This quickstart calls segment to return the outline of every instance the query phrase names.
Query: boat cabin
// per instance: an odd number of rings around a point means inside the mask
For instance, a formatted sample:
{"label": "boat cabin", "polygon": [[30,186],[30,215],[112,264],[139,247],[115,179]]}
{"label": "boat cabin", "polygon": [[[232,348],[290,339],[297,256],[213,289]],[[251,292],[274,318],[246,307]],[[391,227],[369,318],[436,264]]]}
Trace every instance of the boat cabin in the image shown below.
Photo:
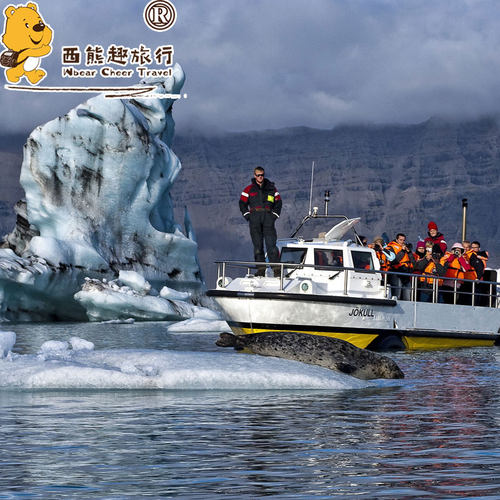
{"label": "boat cabin", "polygon": [[357,244],[350,240],[344,241],[328,240],[324,236],[308,240],[296,239],[278,240],[278,246],[280,253],[280,262],[284,264],[293,264],[290,268],[283,266],[283,278],[293,278],[292,282],[285,284],[285,288],[289,292],[317,294],[347,293],[362,297],[384,297],[383,276],[373,271],[380,271],[380,265],[374,250]]}

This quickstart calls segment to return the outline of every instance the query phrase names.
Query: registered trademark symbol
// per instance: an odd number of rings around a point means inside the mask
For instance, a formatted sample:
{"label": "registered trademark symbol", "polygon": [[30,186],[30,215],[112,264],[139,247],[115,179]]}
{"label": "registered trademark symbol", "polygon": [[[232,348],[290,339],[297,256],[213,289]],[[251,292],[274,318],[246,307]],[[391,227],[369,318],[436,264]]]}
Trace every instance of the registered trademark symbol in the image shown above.
{"label": "registered trademark symbol", "polygon": [[146,24],[154,31],[165,31],[171,28],[176,23],[177,14],[175,6],[169,0],[151,0],[146,6],[143,12],[143,17]]}

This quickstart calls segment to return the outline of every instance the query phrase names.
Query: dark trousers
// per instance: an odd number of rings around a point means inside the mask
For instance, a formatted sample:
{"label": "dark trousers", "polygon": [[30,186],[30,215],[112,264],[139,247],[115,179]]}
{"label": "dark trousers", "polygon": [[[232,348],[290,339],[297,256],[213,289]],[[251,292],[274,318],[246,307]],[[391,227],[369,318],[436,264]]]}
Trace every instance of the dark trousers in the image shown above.
{"label": "dark trousers", "polygon": [[265,262],[264,243],[265,242],[268,258],[270,262],[279,262],[279,254],[276,245],[277,235],[275,227],[275,216],[270,212],[266,212],[254,212],[250,214],[249,221],[249,225],[250,233],[254,249],[254,260],[257,262]]}
{"label": "dark trousers", "polygon": [[391,294],[396,297],[400,300],[411,300],[411,277],[409,276],[393,275],[391,274],[388,281],[391,286]]}
{"label": "dark trousers", "polygon": [[[431,288],[423,288],[419,290],[418,300],[421,302],[432,302],[433,300],[433,289]],[[444,297],[442,292],[438,290],[438,303],[445,303]]]}

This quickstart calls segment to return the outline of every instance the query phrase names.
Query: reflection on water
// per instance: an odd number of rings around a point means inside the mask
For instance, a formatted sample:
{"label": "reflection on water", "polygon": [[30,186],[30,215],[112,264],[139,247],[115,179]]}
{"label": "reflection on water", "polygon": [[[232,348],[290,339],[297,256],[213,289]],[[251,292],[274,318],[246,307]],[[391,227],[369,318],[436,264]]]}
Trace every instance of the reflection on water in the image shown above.
{"label": "reflection on water", "polygon": [[[419,498],[484,497],[497,498],[500,490],[499,381],[498,348],[419,353],[397,353],[393,356],[407,374],[402,386],[333,391],[0,391],[0,468],[0,491],[5,495],[23,494],[41,498],[93,498],[135,496],[205,498],[220,495],[255,497],[264,495],[381,498]],[[213,350],[214,335],[189,335],[169,336],[159,324],[140,325],[38,325],[35,333],[24,325],[8,326],[19,334],[18,352],[35,352],[43,341],[75,335],[91,340],[98,348],[145,347],[154,349]]]}

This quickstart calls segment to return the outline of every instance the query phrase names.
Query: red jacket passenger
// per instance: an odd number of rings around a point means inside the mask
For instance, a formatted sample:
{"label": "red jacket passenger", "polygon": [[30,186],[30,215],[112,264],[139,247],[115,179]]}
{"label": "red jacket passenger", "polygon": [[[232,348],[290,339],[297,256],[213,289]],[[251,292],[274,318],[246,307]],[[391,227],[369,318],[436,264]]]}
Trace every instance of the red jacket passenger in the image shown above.
{"label": "red jacket passenger", "polygon": [[447,248],[447,244],[444,237],[442,233],[438,232],[438,228],[435,222],[431,221],[428,225],[428,237],[423,241],[427,242],[430,241],[433,245],[438,244],[444,254]]}

